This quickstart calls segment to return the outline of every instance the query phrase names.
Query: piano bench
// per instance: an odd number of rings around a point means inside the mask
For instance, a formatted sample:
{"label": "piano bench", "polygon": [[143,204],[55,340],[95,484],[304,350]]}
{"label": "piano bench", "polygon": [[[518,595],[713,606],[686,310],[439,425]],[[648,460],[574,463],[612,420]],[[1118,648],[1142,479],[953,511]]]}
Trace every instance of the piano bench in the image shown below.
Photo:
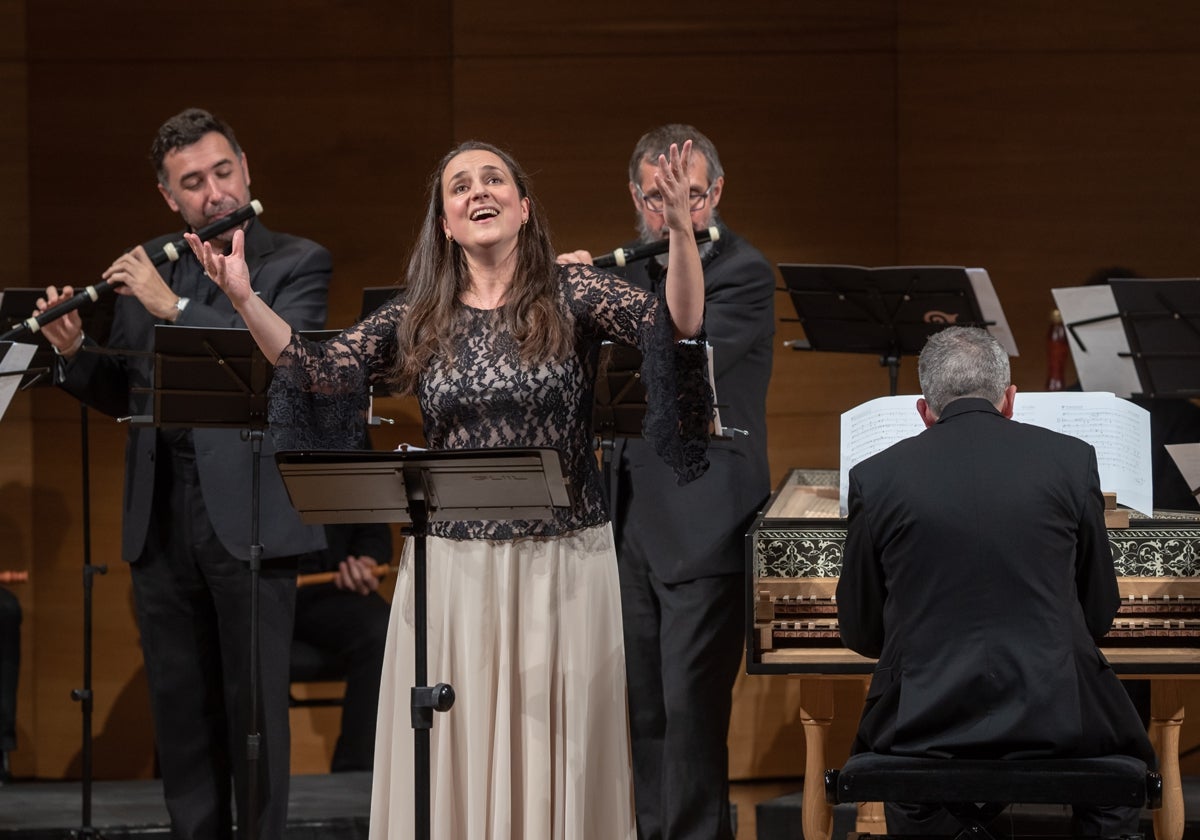
{"label": "piano bench", "polygon": [[1009,804],[1055,804],[1160,808],[1162,797],[1162,779],[1158,773],[1147,769],[1143,761],[1125,755],[1074,759],[1006,760],[935,759],[863,753],[852,756],[840,770],[832,769],[825,773],[826,798],[830,804],[853,802],[903,802],[941,805],[963,825],[963,831],[977,837],[990,837],[984,827]]}

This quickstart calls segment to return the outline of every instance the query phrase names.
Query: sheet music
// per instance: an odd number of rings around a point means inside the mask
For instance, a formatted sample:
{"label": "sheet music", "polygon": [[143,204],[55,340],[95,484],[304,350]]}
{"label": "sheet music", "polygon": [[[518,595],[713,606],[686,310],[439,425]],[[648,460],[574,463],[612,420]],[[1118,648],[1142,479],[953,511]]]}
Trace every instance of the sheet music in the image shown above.
{"label": "sheet music", "polygon": [[709,383],[713,396],[713,427],[712,436],[719,438],[725,436],[725,429],[720,418],[718,398],[715,382],[714,349],[711,343],[705,342],[706,353],[707,355],[708,377]]}
{"label": "sheet music", "polygon": [[1110,392],[1119,397],[1127,397],[1142,389],[1132,357],[1118,355],[1129,352],[1129,346],[1111,288],[1106,285],[1053,289],[1052,293],[1067,330],[1068,344],[1081,386],[1084,391]]}
{"label": "sheet music", "polygon": [[[1153,510],[1149,411],[1110,393],[1094,392],[1019,392],[1015,398],[1013,420],[1043,427],[1085,440],[1096,449],[1101,485],[1105,491],[1116,493],[1119,504],[1149,516]],[[848,472],[857,463],[899,441],[923,431],[925,426],[915,408],[917,395],[878,398],[858,406],[841,415],[841,440],[840,499],[842,516],[847,514]]]}
{"label": "sheet music", "polygon": [[1017,357],[1019,353],[1015,340],[1005,316],[997,294],[985,268],[967,268],[966,271],[984,320],[990,324],[985,328],[995,338],[1011,357]]}
{"label": "sheet music", "polygon": [[23,378],[15,372],[27,370],[37,348],[34,344],[10,342],[0,342],[0,374],[12,374],[10,375],[0,375],[0,418],[4,414]]}
{"label": "sheet music", "polygon": [[713,397],[713,423],[712,436],[718,438],[725,436],[725,429],[722,424],[719,412],[719,398],[715,384],[714,349],[712,344],[706,341],[700,342],[694,339],[683,339],[679,343],[688,344],[703,344],[706,353],[707,365],[707,377]]}
{"label": "sheet music", "polygon": [[1164,446],[1184,478],[1193,495],[1200,499],[1200,443],[1188,443],[1186,444],[1168,444]]}

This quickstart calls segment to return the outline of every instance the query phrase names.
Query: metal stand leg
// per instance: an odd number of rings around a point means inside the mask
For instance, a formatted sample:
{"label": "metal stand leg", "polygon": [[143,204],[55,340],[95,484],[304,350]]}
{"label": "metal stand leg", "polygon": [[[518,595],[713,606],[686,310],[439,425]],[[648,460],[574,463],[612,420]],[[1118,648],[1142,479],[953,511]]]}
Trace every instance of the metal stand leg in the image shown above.
{"label": "metal stand leg", "polygon": [[453,689],[449,684],[441,683],[431,687],[427,686],[427,644],[426,535],[427,513],[425,505],[423,501],[411,503],[411,535],[415,540],[413,567],[415,595],[414,613],[415,623],[415,684],[411,693],[411,718],[414,731],[414,756],[415,766],[414,785],[415,837],[419,840],[429,840],[431,833],[430,731],[433,723],[434,711],[445,712],[451,708],[455,698]]}

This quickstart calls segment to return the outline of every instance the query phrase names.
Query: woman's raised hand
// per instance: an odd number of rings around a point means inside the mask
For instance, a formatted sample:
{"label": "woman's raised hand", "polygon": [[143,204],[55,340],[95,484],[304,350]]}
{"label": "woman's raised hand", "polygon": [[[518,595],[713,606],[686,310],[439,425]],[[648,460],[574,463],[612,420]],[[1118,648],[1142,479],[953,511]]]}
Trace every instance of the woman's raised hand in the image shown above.
{"label": "woman's raised hand", "polygon": [[254,295],[250,282],[250,276],[244,253],[245,242],[243,231],[238,230],[234,233],[231,252],[227,255],[220,254],[213,250],[209,242],[202,242],[194,233],[185,233],[184,238],[199,261],[207,276],[215,282],[239,310],[242,304]]}
{"label": "woman's raised hand", "polygon": [[664,205],[663,211],[666,225],[673,230],[681,230],[692,231],[691,212],[691,184],[688,176],[692,145],[691,140],[686,140],[681,148],[675,144],[671,144],[668,155],[659,155],[654,180],[656,186],[663,197]]}

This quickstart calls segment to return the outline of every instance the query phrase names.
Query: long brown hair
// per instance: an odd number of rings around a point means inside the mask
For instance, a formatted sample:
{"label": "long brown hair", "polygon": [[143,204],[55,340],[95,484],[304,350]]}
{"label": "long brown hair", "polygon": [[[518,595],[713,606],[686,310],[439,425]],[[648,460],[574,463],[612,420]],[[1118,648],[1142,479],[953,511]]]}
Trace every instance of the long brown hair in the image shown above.
{"label": "long brown hair", "polygon": [[529,219],[519,233],[513,282],[503,306],[497,312],[519,343],[521,360],[531,365],[563,357],[572,349],[573,327],[568,311],[559,303],[559,273],[547,226],[543,222],[539,205],[529,188],[529,177],[509,154],[490,144],[472,140],[462,143],[444,156],[430,177],[427,212],[406,273],[408,316],[399,324],[396,381],[402,390],[412,390],[435,354],[453,358],[453,326],[462,308],[458,297],[469,288],[470,280],[465,256],[459,243],[445,238],[440,222],[444,214],[442,175],[452,158],[467,151],[487,151],[499,157],[513,178],[521,199],[529,199]]}

